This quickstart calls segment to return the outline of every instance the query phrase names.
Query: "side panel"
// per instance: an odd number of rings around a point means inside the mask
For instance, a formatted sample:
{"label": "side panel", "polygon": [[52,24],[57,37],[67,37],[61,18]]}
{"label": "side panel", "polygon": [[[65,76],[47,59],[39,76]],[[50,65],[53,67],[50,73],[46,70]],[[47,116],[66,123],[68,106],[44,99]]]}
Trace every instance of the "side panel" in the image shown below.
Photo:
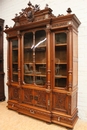
{"label": "side panel", "polygon": [[73,34],[73,86],[75,89],[78,85],[78,35],[76,31],[74,29]]}

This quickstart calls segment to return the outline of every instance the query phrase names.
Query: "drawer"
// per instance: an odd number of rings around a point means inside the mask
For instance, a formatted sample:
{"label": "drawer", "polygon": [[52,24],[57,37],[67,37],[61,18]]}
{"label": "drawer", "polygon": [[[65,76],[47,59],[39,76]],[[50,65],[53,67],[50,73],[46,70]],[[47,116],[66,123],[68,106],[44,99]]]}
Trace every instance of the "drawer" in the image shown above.
{"label": "drawer", "polygon": [[13,102],[8,102],[8,106],[6,106],[10,109],[17,111],[18,107],[18,104]]}
{"label": "drawer", "polygon": [[65,126],[65,123],[67,127],[67,124],[72,126],[74,119],[74,117],[64,116],[53,114],[52,117],[52,122],[59,124],[64,124]]}
{"label": "drawer", "polygon": [[24,114],[38,119],[43,120],[47,122],[51,122],[51,114],[48,110],[47,112],[45,111],[38,110],[31,107],[31,108],[24,106],[19,105],[18,112]]}

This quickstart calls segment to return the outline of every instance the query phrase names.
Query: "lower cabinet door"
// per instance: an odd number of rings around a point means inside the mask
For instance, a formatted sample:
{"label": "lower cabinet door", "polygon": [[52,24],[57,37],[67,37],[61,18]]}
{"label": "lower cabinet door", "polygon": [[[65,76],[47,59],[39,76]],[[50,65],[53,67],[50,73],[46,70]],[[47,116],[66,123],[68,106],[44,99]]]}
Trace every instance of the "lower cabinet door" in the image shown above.
{"label": "lower cabinet door", "polygon": [[46,89],[42,90],[31,88],[22,88],[22,100],[21,98],[22,102],[22,103],[36,107],[38,107],[42,109],[48,110],[49,109],[50,111],[50,94],[45,91],[45,90]]}
{"label": "lower cabinet door", "polygon": [[10,86],[8,87],[9,91],[9,95],[8,106],[6,106],[10,109],[15,110],[17,111],[18,107],[18,103],[20,99],[20,89],[16,86]]}
{"label": "lower cabinet door", "polygon": [[50,98],[50,94],[45,91],[45,89],[41,90],[36,89],[32,88],[24,88],[24,86],[21,90],[23,91],[21,91],[22,93],[22,97],[21,101],[22,100],[19,104],[18,111],[20,113],[24,113],[22,114],[28,115],[32,117],[33,117],[49,122],[51,122],[51,117],[50,104],[50,100],[49,102]]}
{"label": "lower cabinet door", "polygon": [[9,100],[19,101],[20,93],[20,89],[18,87],[14,86],[10,86],[9,89],[9,94],[10,92],[9,97],[10,95]]}
{"label": "lower cabinet door", "polygon": [[41,108],[47,109],[47,100],[46,100],[48,96],[46,92],[42,90],[34,90],[34,106]]}
{"label": "lower cabinet door", "polygon": [[53,106],[52,111],[65,113],[68,114],[72,113],[71,112],[71,96],[67,95],[67,93],[53,92]]}
{"label": "lower cabinet door", "polygon": [[34,90],[29,88],[22,88],[22,103],[30,105],[33,105],[33,96]]}

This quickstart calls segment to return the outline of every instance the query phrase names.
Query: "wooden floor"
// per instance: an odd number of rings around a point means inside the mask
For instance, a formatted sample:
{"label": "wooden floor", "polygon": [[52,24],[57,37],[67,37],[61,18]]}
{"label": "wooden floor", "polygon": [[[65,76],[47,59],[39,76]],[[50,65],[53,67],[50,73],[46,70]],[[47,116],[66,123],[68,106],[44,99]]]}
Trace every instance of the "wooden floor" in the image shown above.
{"label": "wooden floor", "polygon": [[[0,102],[0,130],[67,130],[66,128],[58,125],[52,124],[47,124],[47,123],[33,118],[23,115],[17,113],[17,112],[10,110],[8,110],[6,101],[2,102]],[[83,121],[79,119],[78,120],[73,130],[87,130],[87,122]]]}

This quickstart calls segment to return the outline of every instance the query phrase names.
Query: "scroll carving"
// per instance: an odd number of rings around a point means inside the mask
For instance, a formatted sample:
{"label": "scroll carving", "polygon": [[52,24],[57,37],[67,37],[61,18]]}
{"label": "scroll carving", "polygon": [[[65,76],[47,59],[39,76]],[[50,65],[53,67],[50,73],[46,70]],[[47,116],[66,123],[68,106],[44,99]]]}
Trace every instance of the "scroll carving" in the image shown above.
{"label": "scroll carving", "polygon": [[32,103],[33,98],[32,91],[34,90],[30,89],[24,89],[24,102],[28,103]]}
{"label": "scroll carving", "polygon": [[61,110],[66,111],[65,109],[65,105],[66,97],[68,95],[60,93],[55,93],[55,108],[59,109],[63,109]]}
{"label": "scroll carving", "polygon": [[19,100],[19,89],[17,88],[13,88],[13,99],[18,100]]}
{"label": "scroll carving", "polygon": [[35,91],[38,98],[38,99],[35,105],[41,107],[45,108],[46,106],[46,92],[37,90]]}

